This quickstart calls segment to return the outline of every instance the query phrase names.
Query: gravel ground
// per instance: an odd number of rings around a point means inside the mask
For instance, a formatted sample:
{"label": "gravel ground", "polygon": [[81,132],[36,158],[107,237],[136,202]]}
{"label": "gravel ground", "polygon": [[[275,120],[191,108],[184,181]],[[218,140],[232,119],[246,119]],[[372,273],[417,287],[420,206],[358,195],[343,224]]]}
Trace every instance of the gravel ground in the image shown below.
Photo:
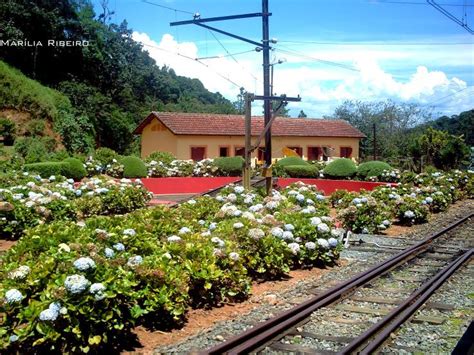
{"label": "gravel ground", "polygon": [[[294,306],[295,303],[311,296],[315,289],[322,291],[333,286],[339,282],[349,278],[392,256],[397,250],[384,250],[380,252],[357,251],[349,249],[342,253],[341,258],[346,259],[348,264],[336,268],[320,277],[314,279],[310,278],[299,282],[290,289],[274,293],[280,302],[276,304],[269,304],[262,302],[250,312],[234,319],[216,323],[210,328],[204,329],[197,334],[177,343],[155,349],[155,353],[184,353],[206,349],[242,332],[256,324]],[[434,216],[430,223],[413,227],[413,232],[396,238],[383,236],[355,235],[350,239],[357,238],[362,239],[366,242],[374,242],[381,245],[407,246],[418,240],[422,239],[458,219],[466,215],[467,211],[474,211],[474,200],[468,200],[453,206],[446,212]],[[304,326],[304,330],[326,335],[349,336],[364,330],[381,317],[364,314],[356,314],[349,312],[342,317],[356,321],[360,319],[360,323],[348,324],[329,322],[327,318],[340,317],[342,312],[329,309],[323,309],[320,315],[317,311],[313,316],[317,321],[312,321]],[[399,281],[390,281],[390,288],[407,288],[412,289],[416,287],[416,282],[409,285],[405,282]],[[295,338],[286,336],[282,342],[291,342],[309,346],[306,342],[311,342],[311,338]],[[323,342],[316,347],[323,350],[334,349],[334,342]],[[377,296],[382,294],[368,288],[363,291],[374,292]],[[456,300],[461,305],[467,304],[465,299]],[[459,333],[455,333],[456,339],[459,338]],[[375,282],[384,283],[383,279]],[[322,325],[315,328],[315,324]],[[343,345],[336,345],[336,349]],[[453,302],[443,302],[451,304]],[[375,304],[370,302],[370,306]],[[458,242],[453,240],[454,244]]]}

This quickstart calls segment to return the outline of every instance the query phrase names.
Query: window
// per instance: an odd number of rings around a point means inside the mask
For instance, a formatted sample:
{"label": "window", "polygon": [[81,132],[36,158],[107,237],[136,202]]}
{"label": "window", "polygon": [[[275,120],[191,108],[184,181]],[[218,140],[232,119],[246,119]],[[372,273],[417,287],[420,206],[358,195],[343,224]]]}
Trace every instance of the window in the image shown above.
{"label": "window", "polygon": [[219,157],[228,157],[229,155],[229,147],[228,147],[223,146],[219,147]]}
{"label": "window", "polygon": [[307,156],[308,154],[308,160],[311,161],[316,160],[320,160],[323,155],[323,152],[321,147],[308,147],[308,151]]}
{"label": "window", "polygon": [[296,147],[292,146],[294,147],[287,147],[292,150],[296,153],[297,153],[301,158],[303,154],[303,150],[302,147]]}
{"label": "window", "polygon": [[206,147],[191,147],[191,159],[195,161],[199,161],[204,159],[206,154]]}
{"label": "window", "polygon": [[235,147],[234,150],[234,156],[240,156],[244,158],[245,158],[245,148],[243,147]]}
{"label": "window", "polygon": [[340,157],[345,158],[350,158],[352,154],[352,147],[340,147]]}

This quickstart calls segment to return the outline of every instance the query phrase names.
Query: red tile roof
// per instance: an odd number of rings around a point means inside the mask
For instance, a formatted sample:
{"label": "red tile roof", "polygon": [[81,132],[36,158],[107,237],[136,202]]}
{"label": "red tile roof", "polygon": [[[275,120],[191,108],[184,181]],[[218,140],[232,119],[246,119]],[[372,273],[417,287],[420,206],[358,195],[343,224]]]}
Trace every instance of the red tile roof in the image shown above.
{"label": "red tile roof", "polygon": [[[213,114],[191,113],[164,112],[153,112],[135,129],[134,134],[141,134],[145,126],[149,124],[155,117],[164,124],[171,132],[177,135],[197,135],[244,136],[244,115],[238,115]],[[365,138],[364,134],[344,120],[332,120],[305,118],[289,118],[277,117],[273,123],[272,128],[272,136],[340,137]],[[259,135],[264,126],[263,117],[252,117],[252,136]]]}

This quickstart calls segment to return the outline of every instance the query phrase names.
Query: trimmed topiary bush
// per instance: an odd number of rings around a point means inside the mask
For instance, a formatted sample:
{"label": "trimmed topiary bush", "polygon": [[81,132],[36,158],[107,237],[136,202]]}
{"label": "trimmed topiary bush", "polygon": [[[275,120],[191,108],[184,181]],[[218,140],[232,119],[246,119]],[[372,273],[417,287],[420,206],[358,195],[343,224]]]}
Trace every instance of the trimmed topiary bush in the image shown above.
{"label": "trimmed topiary bush", "polygon": [[290,156],[292,157],[286,157],[281,159],[277,161],[275,165],[286,167],[284,166],[298,166],[296,165],[302,166],[306,166],[311,165],[303,159],[299,157]]}
{"label": "trimmed topiary bush", "polygon": [[357,175],[363,178],[372,177],[380,177],[384,170],[391,170],[392,168],[388,163],[381,161],[368,161],[370,162],[366,162],[359,165],[357,171]]}
{"label": "trimmed topiary bush", "polygon": [[220,174],[227,176],[236,176],[241,175],[244,163],[244,159],[239,156],[234,157],[224,157],[216,158],[214,161],[215,166],[217,167]]}
{"label": "trimmed topiary bush", "polygon": [[288,166],[285,166],[284,169],[287,174],[291,177],[298,178],[314,178],[318,177],[319,173],[319,172],[316,166],[312,165],[292,165]]}
{"label": "trimmed topiary bush", "polygon": [[147,175],[147,171],[146,167],[144,163],[140,158],[133,156],[125,156],[121,161],[124,167],[123,172],[123,176],[126,178],[137,178],[146,177]]}
{"label": "trimmed topiary bush", "polygon": [[357,168],[355,164],[351,159],[344,158],[340,158],[333,161],[326,166],[324,170],[324,174],[332,178],[349,178],[355,175],[357,171]]}
{"label": "trimmed topiary bush", "polygon": [[75,158],[68,158],[62,161],[66,163],[63,170],[62,174],[68,178],[71,178],[75,180],[75,181],[79,181],[84,178],[87,174],[87,172],[83,165],[83,163],[79,160]]}
{"label": "trimmed topiary bush", "polygon": [[64,170],[68,164],[64,162],[42,162],[38,163],[24,164],[24,170],[31,172],[35,172],[45,179],[53,175],[62,175]]}

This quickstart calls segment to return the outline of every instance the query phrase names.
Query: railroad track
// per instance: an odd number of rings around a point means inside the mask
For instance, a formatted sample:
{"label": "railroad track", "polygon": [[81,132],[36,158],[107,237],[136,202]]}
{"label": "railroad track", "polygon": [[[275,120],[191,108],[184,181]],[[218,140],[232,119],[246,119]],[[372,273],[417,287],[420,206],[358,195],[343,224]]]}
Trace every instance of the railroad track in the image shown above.
{"label": "railroad track", "polygon": [[[264,322],[258,324],[244,332],[200,353],[203,354],[242,354],[255,353],[268,354],[285,353],[308,354],[347,354],[356,353],[367,354],[376,352],[385,347],[389,353],[397,350],[397,346],[390,344],[391,335],[401,326],[409,320],[440,324],[444,321],[441,317],[418,316],[414,318],[414,314],[422,308],[448,311],[453,309],[452,305],[428,301],[431,295],[463,265],[474,256],[474,239],[470,232],[466,237],[457,237],[456,231],[471,222],[474,212],[465,217],[409,247],[377,265],[334,287],[321,293],[294,307]],[[351,336],[338,336],[338,330],[345,327],[351,329]],[[409,352],[417,349],[402,349]]]}

